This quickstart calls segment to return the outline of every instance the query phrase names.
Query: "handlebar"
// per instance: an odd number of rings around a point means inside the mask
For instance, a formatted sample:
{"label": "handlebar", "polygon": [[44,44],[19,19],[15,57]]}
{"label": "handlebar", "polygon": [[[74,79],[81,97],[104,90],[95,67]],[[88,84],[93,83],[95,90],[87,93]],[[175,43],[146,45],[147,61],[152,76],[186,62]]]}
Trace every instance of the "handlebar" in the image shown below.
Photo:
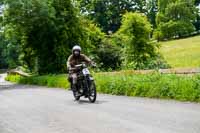
{"label": "handlebar", "polygon": [[82,64],[75,65],[76,68],[85,67],[86,67],[86,64],[82,63]]}
{"label": "handlebar", "polygon": [[[80,63],[82,64],[75,65],[75,68],[69,68],[69,71],[76,71],[78,69],[82,68],[86,68],[88,66],[84,63]],[[91,64],[92,67],[96,67],[96,64],[94,63]]]}

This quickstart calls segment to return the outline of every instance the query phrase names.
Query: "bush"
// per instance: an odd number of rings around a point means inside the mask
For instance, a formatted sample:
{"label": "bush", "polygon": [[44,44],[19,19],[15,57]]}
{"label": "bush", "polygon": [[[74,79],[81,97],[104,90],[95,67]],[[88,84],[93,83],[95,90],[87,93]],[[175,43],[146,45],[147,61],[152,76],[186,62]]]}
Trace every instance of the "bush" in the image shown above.
{"label": "bush", "polygon": [[124,50],[123,67],[126,68],[130,68],[139,69],[145,63],[143,62],[148,62],[148,60],[154,57],[158,54],[158,47],[159,45],[151,40],[150,39],[150,35],[152,31],[152,27],[150,23],[151,22],[148,22],[147,18],[144,14],[136,13],[127,13],[123,16],[122,25],[121,27],[117,33],[119,37],[120,38],[121,38],[123,44]]}
{"label": "bush", "polygon": [[96,53],[97,59],[96,59],[98,64],[100,64],[100,68],[104,70],[115,70],[120,69],[121,65],[121,56],[122,56],[120,48],[117,46],[112,44],[111,45],[109,41],[105,39],[103,42],[103,44],[97,49]]}
{"label": "bush", "polygon": [[[135,96],[155,98],[174,99],[184,101],[189,101],[200,102],[200,75],[188,76],[181,76],[169,74],[170,75],[163,75],[158,73],[154,73],[145,75],[139,74],[134,74],[133,72],[129,71],[123,71],[125,72],[109,73],[99,73],[94,75],[96,81],[97,87],[97,91],[101,93],[111,94],[116,95]],[[67,82],[66,75],[54,75],[40,76],[36,76],[25,78],[18,76],[8,75],[7,80],[25,84],[29,84],[42,85],[50,87],[70,88],[69,87],[69,83]]]}
{"label": "bush", "polygon": [[156,55],[155,57],[153,57],[142,63],[140,63],[140,66],[136,69],[141,70],[156,69],[166,69],[171,68],[171,67],[164,58],[161,54]]}
{"label": "bush", "polygon": [[161,23],[158,27],[158,28],[154,34],[155,34],[154,37],[156,37],[157,40],[171,39],[175,38],[179,38],[186,37],[191,35],[191,33],[195,31],[195,27],[190,23],[182,21],[174,21],[170,20],[170,21],[165,23]]}

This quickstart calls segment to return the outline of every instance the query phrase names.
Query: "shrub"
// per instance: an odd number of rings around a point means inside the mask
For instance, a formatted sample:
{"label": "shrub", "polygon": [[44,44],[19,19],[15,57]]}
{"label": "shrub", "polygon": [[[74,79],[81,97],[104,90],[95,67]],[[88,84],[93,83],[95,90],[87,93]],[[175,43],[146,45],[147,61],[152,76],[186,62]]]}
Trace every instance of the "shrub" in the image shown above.
{"label": "shrub", "polygon": [[144,65],[144,62],[148,62],[148,59],[150,59],[156,56],[158,50],[157,50],[159,45],[151,40],[150,39],[150,35],[152,31],[152,27],[150,23],[151,22],[148,22],[147,18],[144,14],[136,13],[127,13],[123,16],[122,25],[121,27],[117,33],[119,37],[124,41],[122,41],[124,49],[123,67],[126,68],[132,68],[137,69],[141,68],[142,65]]}
{"label": "shrub", "polygon": [[175,21],[169,20],[171,21],[159,24],[158,28],[154,34],[155,34],[154,37],[159,40],[169,39],[178,38],[186,37],[191,35],[191,33],[195,31],[195,28],[192,23],[185,22],[181,21]]}
{"label": "shrub", "polygon": [[104,40],[103,44],[98,48],[100,49],[97,49],[96,53],[97,57],[97,61],[99,65],[100,63],[100,68],[104,70],[115,70],[120,69],[121,65],[121,51],[119,47],[110,43],[108,40]]}

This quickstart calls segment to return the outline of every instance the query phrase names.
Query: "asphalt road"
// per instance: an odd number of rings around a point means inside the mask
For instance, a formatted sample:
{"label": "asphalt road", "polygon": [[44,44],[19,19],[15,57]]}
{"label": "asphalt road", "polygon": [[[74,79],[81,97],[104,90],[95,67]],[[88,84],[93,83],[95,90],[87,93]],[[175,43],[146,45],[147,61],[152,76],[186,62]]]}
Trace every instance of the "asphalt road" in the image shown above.
{"label": "asphalt road", "polygon": [[78,102],[74,101],[71,92],[62,89],[39,87],[36,86],[20,85],[11,84],[2,80],[3,76],[0,74],[0,133],[200,133],[200,104],[162,100],[157,100],[142,98],[134,98],[118,96],[102,95],[98,95],[97,102],[93,104],[89,103],[87,99],[83,99]]}

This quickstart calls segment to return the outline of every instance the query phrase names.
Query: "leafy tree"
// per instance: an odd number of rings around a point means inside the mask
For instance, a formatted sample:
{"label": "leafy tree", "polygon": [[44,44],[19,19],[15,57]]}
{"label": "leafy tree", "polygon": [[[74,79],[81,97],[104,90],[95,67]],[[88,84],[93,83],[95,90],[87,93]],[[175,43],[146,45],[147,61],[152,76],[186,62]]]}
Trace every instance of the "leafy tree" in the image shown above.
{"label": "leafy tree", "polygon": [[142,0],[101,0],[78,0],[80,4],[80,8],[82,13],[88,16],[89,16],[89,18],[93,20],[100,25],[104,32],[108,33],[110,31],[114,32],[118,30],[121,24],[121,19],[123,14],[127,12],[132,11],[146,12],[145,7],[146,1]]}
{"label": "leafy tree", "polygon": [[159,12],[156,19],[158,27],[156,32],[155,33],[155,37],[156,35],[157,39],[168,39],[178,37],[178,38],[190,35],[191,33],[195,31],[195,28],[193,24],[196,18],[196,9],[193,1],[181,0],[167,0],[164,2],[163,0],[159,0]]}
{"label": "leafy tree", "polygon": [[4,68],[5,69],[10,68],[14,68],[21,64],[20,63],[18,59],[20,54],[20,47],[17,40],[17,37],[14,33],[13,29],[8,26],[6,27],[6,31],[3,21],[3,17],[1,13],[0,20],[0,68]]}
{"label": "leafy tree", "polygon": [[199,31],[200,29],[200,10],[199,5],[200,7],[200,0],[195,0],[195,5],[197,6],[198,10],[198,12],[196,20],[194,23],[194,25],[197,31]]}
{"label": "leafy tree", "polygon": [[19,65],[20,65],[20,63],[18,59],[19,59],[19,55],[20,51],[18,50],[20,50],[19,45],[15,44],[15,43],[10,41],[9,43],[2,34],[1,36],[0,34],[0,69],[15,68]]}
{"label": "leafy tree", "polygon": [[8,68],[8,64],[5,58],[6,58],[5,54],[6,50],[6,46],[5,39],[0,32],[0,69],[7,68]]}
{"label": "leafy tree", "polygon": [[5,51],[4,55],[5,53],[5,59],[8,64],[8,67],[11,68],[15,68],[20,65],[21,65],[19,59],[20,54],[21,50],[21,46],[18,44],[20,44],[17,32],[15,32],[12,28],[8,26],[4,32],[4,39]]}
{"label": "leafy tree", "polygon": [[90,57],[97,62],[98,66],[101,70],[115,70],[120,68],[121,63],[120,48],[114,44],[116,43],[112,41],[113,39],[107,36],[102,32],[100,28],[95,25],[92,21],[84,17],[81,17],[81,24],[83,27],[83,32],[86,39],[86,41],[87,47],[84,47],[84,53],[91,55]]}
{"label": "leafy tree", "polygon": [[87,46],[84,46],[83,45],[84,49],[83,49],[85,53],[90,54],[92,53],[95,54],[96,50],[99,49],[100,45],[101,45],[103,40],[104,40],[105,35],[97,25],[93,22],[85,17],[82,16],[80,17],[81,21],[82,28],[83,32],[82,30],[85,39],[84,42],[85,45],[87,44]]}
{"label": "leafy tree", "polygon": [[119,34],[121,37],[124,43],[124,63],[125,67],[128,67],[140,69],[143,65],[146,62],[151,58],[155,56],[156,54],[157,45],[156,44],[151,42],[150,38],[150,34],[152,30],[151,24],[148,22],[147,18],[144,14],[134,13],[127,13],[123,16],[122,25],[117,34]]}
{"label": "leafy tree", "polygon": [[194,25],[197,31],[200,31],[200,15],[197,15],[197,17],[194,23]]}
{"label": "leafy tree", "polygon": [[159,12],[165,12],[166,7],[167,9],[168,4],[176,1],[177,0],[158,0],[158,8]]}
{"label": "leafy tree", "polygon": [[6,4],[8,5],[4,15],[4,21],[6,25],[12,27],[16,32],[18,37],[19,37],[23,52],[23,60],[29,68],[34,69],[35,65],[37,65],[37,69],[39,73],[49,73],[62,72],[66,70],[66,66],[65,61],[69,54],[71,54],[71,50],[70,50],[75,43],[79,43],[82,45],[84,45],[82,29],[77,14],[75,7],[72,5],[71,1],[62,0],[56,1],[58,0],[46,0],[42,1],[38,0],[17,0],[15,1],[5,0]]}
{"label": "leafy tree", "polygon": [[147,3],[147,15],[150,22],[153,26],[154,29],[156,26],[156,15],[158,11],[158,5],[157,7],[158,1],[156,0],[148,0]]}

